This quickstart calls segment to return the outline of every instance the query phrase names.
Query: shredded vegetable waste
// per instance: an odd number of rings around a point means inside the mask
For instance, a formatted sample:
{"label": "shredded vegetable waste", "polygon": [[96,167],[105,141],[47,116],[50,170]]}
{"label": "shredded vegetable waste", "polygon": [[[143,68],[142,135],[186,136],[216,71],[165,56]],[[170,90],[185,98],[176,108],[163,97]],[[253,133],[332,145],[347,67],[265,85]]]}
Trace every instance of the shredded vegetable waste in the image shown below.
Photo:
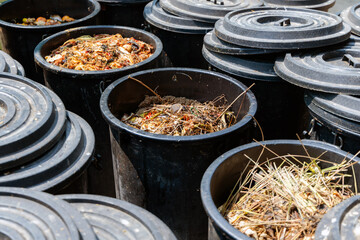
{"label": "shredded vegetable waste", "polygon": [[70,39],[56,49],[52,51],[50,55],[45,57],[46,61],[60,67],[77,70],[92,71],[116,69],[125,67],[144,61],[152,55],[154,51],[154,47],[142,41],[134,39],[133,37],[129,38],[123,38],[121,34],[99,34],[94,36],[86,35],[74,39]]}
{"label": "shredded vegetable waste", "polygon": [[[62,18],[61,16],[56,14],[57,15],[50,15],[50,17],[48,18],[42,17],[34,18],[28,17],[30,18],[23,18],[21,22],[16,24],[30,26],[42,26],[55,25],[70,22],[74,21],[75,19],[66,15],[65,14]],[[15,22],[17,22],[16,19]]]}
{"label": "shredded vegetable waste", "polygon": [[219,106],[214,106],[217,102],[222,101],[227,102],[223,94],[212,101],[201,103],[195,100],[187,99],[183,97],[165,96],[160,99],[156,96],[146,96],[144,101],[140,103],[139,108],[136,113],[124,114],[121,119],[125,123],[130,126],[139,129],[152,133],[176,136],[188,136],[205,134],[219,131],[236,124],[236,117],[233,111],[227,110],[228,104],[222,104]]}

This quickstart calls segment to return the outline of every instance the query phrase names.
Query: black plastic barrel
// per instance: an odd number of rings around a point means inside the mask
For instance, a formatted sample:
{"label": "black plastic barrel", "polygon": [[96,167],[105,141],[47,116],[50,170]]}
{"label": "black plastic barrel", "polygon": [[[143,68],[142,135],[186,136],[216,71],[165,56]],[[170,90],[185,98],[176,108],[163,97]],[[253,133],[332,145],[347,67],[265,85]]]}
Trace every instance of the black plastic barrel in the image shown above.
{"label": "black plastic barrel", "polygon": [[353,154],[360,152],[360,97],[342,94],[337,94],[323,93],[311,91],[305,91],[305,102],[312,118],[310,121],[310,126],[307,133],[310,138],[327,142],[338,146],[345,151],[351,152]]}
{"label": "black plastic barrel", "polygon": [[65,110],[63,103],[53,92],[41,85],[27,78],[7,73],[0,73],[0,186],[24,187],[54,193],[72,193],[76,192],[87,193],[86,178],[83,174],[91,162],[95,143],[93,131],[86,121],[74,114]]}
{"label": "black plastic barrel", "polygon": [[[73,27],[95,24],[95,17],[100,11],[100,4],[94,0],[79,0],[75,1],[69,0],[60,1],[46,0],[8,0],[0,5],[0,37],[2,44],[2,49],[21,63],[25,70],[28,77],[33,80],[43,83],[42,74],[36,72],[34,60],[34,49],[39,42],[48,36],[57,32]],[[41,16],[45,17],[49,14],[54,14],[67,15],[76,19],[75,21],[56,25],[44,26],[27,26],[15,24],[11,20],[16,19],[22,21],[23,18],[33,17],[36,18]]]}
{"label": "black plastic barrel", "polygon": [[98,240],[117,240],[128,239],[161,240],[176,240],[176,238],[169,228],[158,218],[149,212],[133,204],[117,199],[102,196],[79,194],[72,194],[70,195],[58,195],[58,197],[70,203],[76,210],[80,212],[89,223],[93,229]]}
{"label": "black plastic barrel", "polygon": [[[267,149],[265,149],[259,162],[260,164],[268,159],[278,156],[290,154],[300,156],[312,156],[317,157],[321,155],[321,159],[336,163],[340,163],[345,159],[350,160],[353,156],[331,144],[325,143],[319,141],[309,140],[297,141],[299,140],[271,140],[258,143],[252,143],[238,147],[227,152],[214,161],[206,171],[202,179],[201,186],[201,196],[204,207],[209,217],[209,240],[225,239],[248,240],[252,239],[243,234],[231,225],[219,212],[218,207],[225,203],[241,174],[245,170],[243,176],[246,177],[246,167],[249,162],[248,158],[257,159],[264,148],[262,145],[266,145]],[[346,178],[344,184],[348,184],[358,186],[360,182],[360,178]],[[360,171],[360,159],[355,157],[353,160],[357,162],[354,166],[354,172],[357,173]],[[318,164],[322,168],[333,166],[328,163],[322,162]],[[297,160],[308,161],[308,158],[301,159],[299,156]],[[282,163],[282,159],[277,158],[278,163]],[[352,174],[352,170],[350,167],[349,174]],[[354,183],[356,180],[356,185]]]}
{"label": "black plastic barrel", "polygon": [[143,12],[145,5],[151,0],[97,0],[101,6],[101,11],[99,15],[99,19],[100,24],[105,25],[115,25],[132,27],[137,28],[144,29],[145,24],[145,20],[143,16]]}
{"label": "black plastic barrel", "polygon": [[204,35],[213,28],[213,24],[195,21],[192,19],[176,16],[169,13],[163,10],[160,5],[159,0],[154,0],[146,5],[144,12],[144,16],[149,25],[150,31],[162,40],[164,47],[164,52],[166,56],[164,64],[168,67],[189,67],[206,69],[207,65],[202,56],[201,49]]}
{"label": "black plastic barrel", "polygon": [[260,55],[238,56],[218,53],[208,50],[204,45],[203,50],[203,56],[209,62],[211,70],[227,74],[248,86],[255,83],[252,90],[256,97],[258,104],[258,109],[256,118],[263,130],[265,139],[295,139],[297,133],[301,133],[305,126],[308,115],[305,104],[303,102],[303,89],[292,85],[277,76],[273,69],[276,56],[264,54]]}
{"label": "black plastic barrel", "polygon": [[[95,136],[97,140],[95,150],[96,163],[97,169],[92,166],[89,170],[89,187],[90,193],[94,193],[102,195],[114,196],[114,184],[109,137],[108,126],[102,117],[99,105],[100,96],[104,88],[116,79],[141,69],[155,68],[158,65],[159,57],[162,51],[162,43],[157,37],[150,33],[138,29],[118,26],[89,26],[72,29],[60,32],[51,36],[39,43],[34,52],[36,63],[43,69],[44,77],[47,86],[51,88],[62,100],[68,110],[72,111],[87,120],[87,121],[94,130]],[[124,37],[133,37],[136,39],[141,40],[154,46],[155,50],[154,54],[147,59],[137,64],[119,69],[96,71],[85,71],[62,68],[49,63],[43,58],[51,52],[51,51],[69,39],[78,37],[84,35],[92,35],[102,33],[114,34],[119,33]]]}
{"label": "black plastic barrel", "polygon": [[93,230],[90,225],[82,214],[74,209],[70,204],[52,195],[45,193],[23,188],[0,187],[0,199],[1,203],[0,214],[1,221],[0,228],[0,238],[6,240],[12,239],[23,240],[33,239],[80,240],[93,240],[97,239]]}
{"label": "black plastic barrel", "polygon": [[[234,125],[221,131],[203,135],[191,136],[170,136],[150,133],[130,127],[118,119],[125,113],[135,112],[139,103],[144,99],[145,95],[151,95],[151,92],[138,83],[125,76],[112,84],[105,90],[101,98],[100,106],[105,120],[109,123],[111,130],[111,143],[113,156],[116,188],[118,198],[143,206],[164,221],[172,230],[179,239],[206,239],[206,215],[201,207],[199,191],[201,176],[213,160],[224,152],[233,147],[250,141],[253,136],[254,129],[251,115],[255,115],[257,104],[254,95],[249,91],[231,107],[236,113],[241,105],[240,116],[245,116]],[[247,88],[244,85],[232,78],[225,75],[198,69],[182,68],[163,68],[138,72],[131,75],[157,91],[160,96],[169,95],[197,100],[201,102],[212,100],[216,97],[224,94],[230,103]]]}

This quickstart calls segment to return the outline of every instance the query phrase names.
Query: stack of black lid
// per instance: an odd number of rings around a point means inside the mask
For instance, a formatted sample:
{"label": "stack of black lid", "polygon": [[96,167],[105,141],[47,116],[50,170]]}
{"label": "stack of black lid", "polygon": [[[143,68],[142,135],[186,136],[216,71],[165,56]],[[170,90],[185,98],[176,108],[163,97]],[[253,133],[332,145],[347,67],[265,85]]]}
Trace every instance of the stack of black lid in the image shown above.
{"label": "stack of black lid", "polygon": [[255,85],[252,90],[257,98],[259,106],[258,112],[256,117],[264,131],[266,139],[285,138],[295,138],[297,133],[301,132],[306,114],[305,107],[301,99],[303,94],[302,89],[292,86],[281,79],[274,71],[274,65],[276,58],[283,56],[285,52],[293,51],[310,48],[319,48],[340,43],[346,41],[350,35],[350,27],[342,22],[341,18],[333,14],[315,10],[295,8],[273,8],[265,7],[239,10],[228,13],[224,18],[217,21],[214,30],[206,35],[204,39],[203,56],[212,66],[216,70],[225,72],[233,76],[248,86],[255,81]]}
{"label": "stack of black lid", "polygon": [[24,76],[25,76],[25,72],[23,67],[18,61],[14,59],[9,55],[3,51],[0,50],[0,72],[5,72],[17,75]]}
{"label": "stack of black lid", "polygon": [[344,150],[355,154],[359,151],[360,135],[360,41],[360,37],[352,36],[350,40],[344,45],[322,50],[300,53],[287,54],[284,59],[277,61],[275,67],[276,72],[284,79],[291,83],[308,90],[305,94],[305,102],[313,118],[311,124],[308,134],[311,138],[324,141],[338,145]]}
{"label": "stack of black lid", "polygon": [[314,9],[319,10],[326,11],[330,8],[335,5],[335,0],[295,0],[297,1],[291,0],[263,0],[265,5],[265,6],[274,7],[294,7],[299,8]]}
{"label": "stack of black lid", "polygon": [[173,234],[163,222],[147,211],[129,203],[119,200],[101,196],[80,194],[62,195],[57,196],[24,188],[0,187],[0,200],[1,204],[0,213],[0,239],[31,239],[82,240],[133,239],[174,240],[176,239]]}
{"label": "stack of black lid", "polygon": [[44,191],[57,192],[64,189],[82,174],[91,161],[93,153],[95,139],[92,129],[82,118],[66,110],[60,98],[47,88],[33,81],[21,76],[5,73],[0,73],[0,186],[8,186],[25,187]]}
{"label": "stack of black lid", "polygon": [[258,0],[194,0],[155,0],[146,5],[144,12],[145,19],[150,25],[151,32],[158,36],[162,40],[164,47],[164,51],[168,58],[164,65],[178,67],[189,67],[206,68],[207,66],[202,57],[201,50],[204,35],[213,29],[215,22],[226,15],[230,11],[252,7],[262,6],[262,2]]}

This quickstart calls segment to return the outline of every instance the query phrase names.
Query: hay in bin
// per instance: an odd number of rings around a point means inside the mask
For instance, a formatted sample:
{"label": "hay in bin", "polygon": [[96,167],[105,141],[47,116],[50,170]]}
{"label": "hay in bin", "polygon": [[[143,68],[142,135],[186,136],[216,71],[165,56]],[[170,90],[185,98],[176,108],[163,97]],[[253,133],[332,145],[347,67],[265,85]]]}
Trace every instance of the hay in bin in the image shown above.
{"label": "hay in bin", "polygon": [[[249,158],[250,162],[254,167],[247,174],[242,182],[238,181],[238,189],[219,210],[228,221],[236,228],[246,235],[255,239],[263,240],[272,239],[276,240],[289,239],[314,239],[316,227],[322,217],[328,210],[344,200],[354,195],[349,186],[344,184],[346,178],[352,176],[346,173],[355,162],[345,160],[339,164],[327,162],[327,164],[334,165],[328,168],[320,169],[319,162],[326,162],[320,157],[316,158],[312,158],[308,156],[297,156],[287,155],[285,156],[278,156],[261,164]],[[274,161],[281,159],[283,163],[276,165]],[[297,160],[307,158],[310,162],[304,162]]]}
{"label": "hay in bin", "polygon": [[[195,100],[189,99],[182,97],[167,96],[163,97],[159,95],[152,89],[141,81],[133,77],[127,77],[137,82],[152,92],[156,96],[145,96],[145,99],[139,104],[139,108],[136,113],[126,114],[122,116],[121,121],[132,127],[152,133],[175,136],[188,136],[199,135],[216,132],[232,126],[236,123],[238,118],[242,118],[245,116],[239,116],[244,101],[246,97],[246,93],[255,85],[254,83],[244,91],[237,96],[229,105],[224,95],[220,95],[213,100],[202,103]],[[240,106],[236,114],[229,110],[233,104],[241,98],[242,97]],[[186,75],[191,79],[186,73]]]}
{"label": "hay in bin", "polygon": [[233,111],[226,111],[228,104],[223,104],[219,106],[214,105],[219,101],[226,99],[223,95],[211,101],[201,103],[195,100],[187,99],[183,97],[165,96],[160,99],[156,96],[145,96],[144,101],[139,104],[139,108],[135,114],[128,115],[124,115],[121,120],[130,126],[152,133],[176,136],[188,136],[205,134],[219,131],[235,124],[236,122],[236,117]]}

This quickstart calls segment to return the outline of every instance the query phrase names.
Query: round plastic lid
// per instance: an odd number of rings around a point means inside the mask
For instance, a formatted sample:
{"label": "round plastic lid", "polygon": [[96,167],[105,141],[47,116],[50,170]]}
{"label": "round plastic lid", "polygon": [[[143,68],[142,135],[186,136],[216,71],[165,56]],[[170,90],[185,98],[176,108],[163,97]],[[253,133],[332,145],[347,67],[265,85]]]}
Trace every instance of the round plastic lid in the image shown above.
{"label": "round plastic lid", "polygon": [[342,135],[358,138],[360,137],[360,125],[358,121],[353,121],[343,117],[340,111],[335,114],[329,112],[323,108],[325,106],[318,106],[319,102],[316,103],[313,95],[306,93],[304,97],[305,103],[308,108],[311,115],[318,121],[329,128],[333,131]]}
{"label": "round plastic lid", "polygon": [[256,48],[271,49],[281,49],[286,50],[322,47],[339,43],[347,40],[350,36],[351,29],[349,25],[343,23],[342,19],[338,16],[328,13],[315,10],[294,8],[251,8],[247,9],[230,12],[222,19],[216,22],[215,27],[215,32],[217,37],[227,42],[241,46]]}
{"label": "round plastic lid", "polygon": [[95,142],[94,135],[90,126],[80,117],[70,112],[67,112],[66,132],[56,144],[56,145],[39,158],[28,164],[4,173],[0,173],[0,186],[5,186],[24,187],[42,191],[50,191],[55,192],[79,176],[80,176],[84,169],[90,164]]}
{"label": "round plastic lid", "polygon": [[206,49],[207,48],[203,46],[202,53],[205,59],[213,66],[225,72],[238,76],[246,78],[255,80],[274,81],[282,81],[276,74],[274,71],[274,65],[275,59],[271,60],[271,59],[267,60],[261,59],[261,55],[259,58],[242,58],[235,56],[227,55],[213,52]]}
{"label": "round plastic lid", "polygon": [[295,7],[313,9],[326,11],[330,8],[335,5],[335,0],[295,0],[297,1],[291,0],[263,0],[265,5],[265,6],[274,7]]}
{"label": "round plastic lid", "polygon": [[352,6],[342,11],[340,15],[346,23],[350,25],[352,29],[352,33],[357,34],[355,35],[360,35],[360,3],[357,4]]}
{"label": "round plastic lid", "polygon": [[44,86],[23,77],[11,74],[4,73],[0,73],[0,112],[2,113],[0,116],[0,168],[3,170],[23,165],[24,163],[28,162],[41,155],[51,148],[63,134],[65,129],[65,121],[66,115],[64,106],[62,102],[59,98],[52,98]]}
{"label": "round plastic lid", "polygon": [[304,88],[324,92],[343,94],[360,95],[360,49],[356,45],[350,46],[355,42],[351,41],[349,46],[345,46],[341,48],[336,48],[328,50],[320,50],[303,53],[290,53],[286,54],[285,58],[277,60],[275,64],[275,71],[280,77],[289,82]]}
{"label": "round plastic lid", "polygon": [[258,7],[264,4],[259,0],[160,0],[160,4],[163,9],[171,13],[176,15],[190,18],[195,20],[213,23],[223,17],[228,13],[232,11],[242,9],[254,7]]}
{"label": "round plastic lid", "polygon": [[150,2],[145,6],[144,11],[144,17],[146,21],[155,26],[162,29],[169,31],[190,34],[204,34],[209,31],[213,29],[213,24],[195,21],[192,19],[176,16],[164,11],[160,6],[159,0],[155,0]]}
{"label": "round plastic lid", "polygon": [[360,98],[355,96],[340,94],[334,94],[326,93],[311,91],[306,91],[307,98],[311,98],[312,103],[326,111],[337,116],[360,123]]}
{"label": "round plastic lid", "polygon": [[214,31],[210,31],[205,35],[204,40],[204,46],[209,50],[218,53],[233,55],[258,55],[275,53],[282,52],[282,50],[262,49],[253,48],[241,47],[240,46],[225,42],[220,39],[216,37],[216,35]]}
{"label": "round plastic lid", "polygon": [[84,239],[95,240],[94,234],[85,219],[77,211],[71,211],[71,206],[65,202],[49,194],[44,193],[22,188],[18,188],[0,187],[0,236],[4,239],[14,239],[18,240],[22,239],[27,240],[31,239],[38,240],[77,240]]}
{"label": "round plastic lid", "polygon": [[315,239],[323,240],[332,239],[360,239],[360,196],[354,196],[340,203],[328,211],[323,217],[319,223],[315,233]]}
{"label": "round plastic lid", "polygon": [[98,239],[103,240],[111,239],[116,240],[128,239],[167,240],[175,240],[176,238],[167,226],[158,218],[149,212],[141,208],[127,202],[107,197],[101,196],[81,194],[72,194],[68,195],[59,195],[60,198],[68,202],[81,213],[91,225]]}

